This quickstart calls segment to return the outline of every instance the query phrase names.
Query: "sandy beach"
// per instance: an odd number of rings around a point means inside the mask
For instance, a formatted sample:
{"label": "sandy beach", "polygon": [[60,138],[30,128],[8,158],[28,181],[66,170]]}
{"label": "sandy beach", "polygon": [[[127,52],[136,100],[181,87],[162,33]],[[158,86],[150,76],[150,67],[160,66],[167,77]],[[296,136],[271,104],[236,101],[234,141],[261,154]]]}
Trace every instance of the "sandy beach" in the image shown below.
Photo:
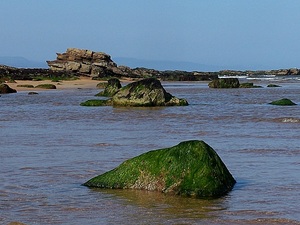
{"label": "sandy beach", "polygon": [[[81,79],[67,81],[63,80],[58,82],[53,82],[50,80],[37,81],[25,80],[15,80],[15,83],[7,83],[10,87],[18,91],[28,91],[49,90],[60,90],[67,89],[88,88],[96,88],[97,84],[101,82],[106,82],[104,81],[92,80],[91,78],[81,77],[79,78]],[[27,87],[22,86],[24,85],[32,85],[35,87],[41,84],[54,84],[56,87],[56,89],[46,89]]]}

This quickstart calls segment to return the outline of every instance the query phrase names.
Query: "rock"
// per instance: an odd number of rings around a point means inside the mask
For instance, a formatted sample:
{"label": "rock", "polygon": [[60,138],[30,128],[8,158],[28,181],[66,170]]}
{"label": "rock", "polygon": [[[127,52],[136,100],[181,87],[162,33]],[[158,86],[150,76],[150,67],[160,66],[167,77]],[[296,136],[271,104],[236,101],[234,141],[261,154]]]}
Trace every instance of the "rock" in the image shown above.
{"label": "rock", "polygon": [[105,89],[108,83],[106,82],[101,82],[97,84],[96,87],[100,89]]}
{"label": "rock", "polygon": [[138,189],[152,191],[156,191],[178,195],[200,197],[219,197],[224,195],[231,190],[236,182],[222,161],[214,150],[208,145],[202,141],[193,140],[180,143],[174,147],[150,151],[141,155],[128,160],[124,162],[116,168],[101,175],[95,177],[83,184],[89,187],[121,189]]}
{"label": "rock", "polygon": [[107,84],[105,88],[106,89],[102,91],[95,96],[102,96],[111,97],[117,93],[122,86],[121,85],[120,80],[116,78],[111,78],[113,79],[109,79]]}
{"label": "rock", "polygon": [[297,105],[297,104],[293,102],[289,99],[285,98],[279,100],[277,100],[270,103],[268,104],[277,105],[284,106],[288,106]]}
{"label": "rock", "polygon": [[110,55],[102,52],[96,52],[89,50],[74,48],[68,48],[66,52],[61,54],[62,53],[57,53],[57,59],[53,61],[47,61],[48,67],[49,65],[50,70],[55,71],[66,71],[78,73],[89,76],[96,77],[107,77],[113,75],[120,76],[120,74],[116,74],[112,71],[118,65],[112,61]]}
{"label": "rock", "polygon": [[240,88],[262,88],[262,86],[255,85],[252,83],[241,83],[239,87]]}
{"label": "rock", "polygon": [[29,92],[28,95],[38,95],[38,93],[36,92]]}
{"label": "rock", "polygon": [[34,86],[30,84],[24,84],[20,85],[17,85],[17,87],[21,87],[30,88],[34,88]]}
{"label": "rock", "polygon": [[239,88],[240,85],[239,82],[238,78],[219,78],[221,79],[217,79],[212,81],[207,85],[211,88]]}
{"label": "rock", "polygon": [[1,94],[16,93],[17,91],[16,90],[11,88],[6,84],[0,84],[0,94]]}
{"label": "rock", "polygon": [[95,106],[93,107],[98,106],[108,106],[112,105],[110,100],[105,100],[91,99],[93,100],[88,100],[80,104],[82,106]]}
{"label": "rock", "polygon": [[281,86],[273,84],[268,84],[267,87],[281,87]]}
{"label": "rock", "polygon": [[119,90],[112,98],[112,102],[114,106],[179,106],[188,105],[188,102],[184,99],[179,99],[173,96],[169,93],[165,91],[160,82],[160,81],[154,78],[149,78],[131,83],[124,87]]}
{"label": "rock", "polygon": [[50,89],[56,89],[56,86],[52,84],[41,84],[36,86],[35,87],[35,88]]}

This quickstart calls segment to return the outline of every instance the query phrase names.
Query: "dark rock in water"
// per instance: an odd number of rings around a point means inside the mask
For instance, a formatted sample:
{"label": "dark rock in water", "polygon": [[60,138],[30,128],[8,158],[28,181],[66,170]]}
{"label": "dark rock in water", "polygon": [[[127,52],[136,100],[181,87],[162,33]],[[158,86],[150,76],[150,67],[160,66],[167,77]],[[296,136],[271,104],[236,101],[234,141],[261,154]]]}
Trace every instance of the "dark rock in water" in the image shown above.
{"label": "dark rock in water", "polygon": [[102,91],[95,96],[102,96],[111,97],[119,91],[119,90],[122,86],[119,79],[115,78],[110,78],[112,79],[109,79],[107,84],[105,88],[106,89]]}
{"label": "dark rock in water", "polygon": [[262,86],[255,85],[252,83],[241,83],[239,87],[242,88],[262,88]]}
{"label": "dark rock in water", "polygon": [[85,183],[84,186],[93,187],[115,189],[138,189],[143,190],[156,191],[178,195],[200,197],[219,197],[224,195],[231,190],[236,182],[222,161],[214,150],[204,142],[195,140],[182,142],[174,147],[150,151],[134,158],[128,160],[124,162],[116,168],[103,174],[93,178]]}
{"label": "dark rock in water", "polygon": [[35,88],[50,89],[56,89],[56,86],[52,84],[41,84],[36,86],[35,87]]}
{"label": "dark rock in water", "polygon": [[268,84],[267,87],[281,87],[281,86],[273,84]]}
{"label": "dark rock in water", "polygon": [[293,102],[289,99],[285,98],[282,99],[278,100],[277,100],[270,103],[269,104],[275,105],[286,106],[297,105],[297,104]]}
{"label": "dark rock in water", "polygon": [[0,84],[0,94],[1,94],[16,93],[17,91],[16,90],[11,88],[6,84]]}
{"label": "dark rock in water", "polygon": [[114,106],[181,106],[188,105],[188,102],[184,99],[180,99],[173,96],[169,93],[165,91],[159,80],[152,78],[148,78],[135,82],[131,83],[126,86],[122,88],[112,97],[112,101]]}
{"label": "dark rock in water", "polygon": [[219,78],[221,79],[217,79],[212,81],[207,85],[211,88],[239,88],[240,85],[239,82],[238,78]]}
{"label": "dark rock in water", "polygon": [[38,93],[36,92],[29,92],[28,95],[38,95]]}
{"label": "dark rock in water", "polygon": [[88,100],[80,104],[82,106],[108,106],[112,105],[110,100],[92,99],[94,100]]}

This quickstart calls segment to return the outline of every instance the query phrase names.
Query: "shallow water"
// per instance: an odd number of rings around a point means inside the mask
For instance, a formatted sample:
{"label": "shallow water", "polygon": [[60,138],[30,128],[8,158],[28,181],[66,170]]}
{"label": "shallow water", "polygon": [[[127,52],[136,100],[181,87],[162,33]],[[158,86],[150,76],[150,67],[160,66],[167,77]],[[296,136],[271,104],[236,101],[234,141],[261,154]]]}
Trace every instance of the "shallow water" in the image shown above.
{"label": "shallow water", "polygon": [[[96,97],[92,96],[100,91],[96,89],[81,89],[58,91],[42,91],[37,95],[29,95],[25,92],[0,96],[1,163],[0,168],[0,224],[7,224],[12,221],[18,221],[29,224],[300,224],[300,112],[300,82],[293,80],[280,83],[281,88],[267,88],[265,81],[255,81],[265,88],[251,89],[209,89],[206,83],[163,83],[164,87],[175,96],[187,99],[191,105],[184,107],[134,108],[91,107],[78,106],[83,101]],[[183,141],[192,139],[203,140],[215,149],[237,181],[235,188],[226,196],[215,200],[194,199],[143,191],[89,189],[80,185],[93,177],[117,166],[125,160],[150,150],[173,146]],[[266,104],[280,98],[289,98],[299,105],[282,107]]]}

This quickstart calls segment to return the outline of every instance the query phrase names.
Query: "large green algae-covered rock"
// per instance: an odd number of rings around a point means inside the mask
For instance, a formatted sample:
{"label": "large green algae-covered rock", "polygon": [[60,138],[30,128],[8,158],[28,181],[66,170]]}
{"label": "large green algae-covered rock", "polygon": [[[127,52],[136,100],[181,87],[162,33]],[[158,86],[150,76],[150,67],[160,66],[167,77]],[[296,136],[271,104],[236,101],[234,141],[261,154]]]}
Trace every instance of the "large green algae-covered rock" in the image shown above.
{"label": "large green algae-covered rock", "polygon": [[89,180],[84,185],[90,187],[128,189],[140,189],[154,191],[159,191],[165,193],[170,193],[178,195],[200,197],[218,197],[223,195],[230,191],[236,182],[222,161],[214,150],[204,142],[195,140],[182,142],[175,146],[170,148],[155,150],[148,152],[124,162],[116,168],[103,174]]}
{"label": "large green algae-covered rock", "polygon": [[112,97],[112,101],[114,106],[168,106],[184,106],[189,104],[185,99],[180,99],[173,96],[164,89],[159,80],[152,78],[149,78],[131,83],[122,88]]}

